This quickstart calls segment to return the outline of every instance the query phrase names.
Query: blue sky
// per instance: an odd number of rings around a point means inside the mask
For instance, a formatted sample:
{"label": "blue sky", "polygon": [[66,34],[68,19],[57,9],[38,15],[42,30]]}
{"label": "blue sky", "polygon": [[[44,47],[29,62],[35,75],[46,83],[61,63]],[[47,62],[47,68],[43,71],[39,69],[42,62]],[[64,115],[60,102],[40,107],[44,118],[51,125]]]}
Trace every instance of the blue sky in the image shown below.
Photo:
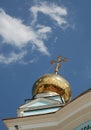
{"label": "blue sky", "polygon": [[91,40],[91,0],[74,0],[70,1],[64,0],[13,0],[15,1],[9,0],[0,0],[0,104],[1,102],[0,109],[0,129],[5,130],[5,127],[2,121],[3,118],[16,117],[16,111],[19,106],[24,103],[24,100],[32,97],[32,88],[33,84],[37,79],[39,77],[47,73],[53,73],[55,64],[51,66],[50,61],[54,59],[59,55],[61,55],[69,59],[67,63],[62,63],[62,67],[59,72],[62,76],[68,80],[71,86],[72,90],[72,99],[84,91],[91,87]]}

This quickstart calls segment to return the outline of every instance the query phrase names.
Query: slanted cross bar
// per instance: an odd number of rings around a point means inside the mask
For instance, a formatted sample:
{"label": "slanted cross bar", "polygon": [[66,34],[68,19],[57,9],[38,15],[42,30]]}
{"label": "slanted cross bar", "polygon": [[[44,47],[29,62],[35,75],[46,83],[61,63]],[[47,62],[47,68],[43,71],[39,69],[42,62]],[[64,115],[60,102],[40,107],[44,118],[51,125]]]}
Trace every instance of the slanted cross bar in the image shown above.
{"label": "slanted cross bar", "polygon": [[68,59],[61,56],[59,56],[58,55],[57,60],[52,60],[51,63],[52,64],[56,63],[55,70],[55,74],[58,74],[59,70],[60,66],[61,68],[60,62],[66,62],[67,60]]}

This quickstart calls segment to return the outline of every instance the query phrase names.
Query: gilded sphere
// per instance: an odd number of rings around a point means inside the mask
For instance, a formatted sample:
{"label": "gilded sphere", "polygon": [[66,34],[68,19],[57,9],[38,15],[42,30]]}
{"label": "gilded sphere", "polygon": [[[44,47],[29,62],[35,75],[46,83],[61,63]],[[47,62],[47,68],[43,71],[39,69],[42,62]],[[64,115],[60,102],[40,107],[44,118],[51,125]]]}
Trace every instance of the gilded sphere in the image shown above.
{"label": "gilded sphere", "polygon": [[62,76],[55,74],[48,74],[46,75],[45,75],[41,77],[34,83],[32,91],[33,95],[34,96],[35,96],[40,93],[49,92],[54,92],[58,94],[63,98],[66,103],[69,102],[71,95],[71,91],[69,82],[62,77]]}

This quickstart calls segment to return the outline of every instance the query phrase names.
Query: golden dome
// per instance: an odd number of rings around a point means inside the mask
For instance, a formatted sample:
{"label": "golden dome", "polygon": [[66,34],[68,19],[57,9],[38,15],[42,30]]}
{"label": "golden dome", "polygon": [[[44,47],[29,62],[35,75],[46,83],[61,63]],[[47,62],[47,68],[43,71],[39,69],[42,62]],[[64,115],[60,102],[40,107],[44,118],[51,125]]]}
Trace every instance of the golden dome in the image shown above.
{"label": "golden dome", "polygon": [[49,92],[54,92],[58,94],[62,97],[63,97],[64,101],[67,103],[70,99],[71,95],[71,91],[70,86],[67,80],[65,80],[62,76],[55,74],[49,74],[45,75],[41,77],[34,83],[32,92],[33,94],[33,96],[35,96],[40,93]]}

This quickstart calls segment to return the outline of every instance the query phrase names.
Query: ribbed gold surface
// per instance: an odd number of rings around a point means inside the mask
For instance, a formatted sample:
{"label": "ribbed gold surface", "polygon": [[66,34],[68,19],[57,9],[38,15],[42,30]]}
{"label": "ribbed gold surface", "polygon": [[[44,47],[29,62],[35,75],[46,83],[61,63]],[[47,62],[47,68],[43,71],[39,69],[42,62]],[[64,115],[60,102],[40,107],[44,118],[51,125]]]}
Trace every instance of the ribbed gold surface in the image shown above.
{"label": "ribbed gold surface", "polygon": [[61,96],[62,96],[66,103],[67,102],[70,100],[71,95],[71,91],[70,86],[67,80],[66,80],[61,76],[54,74],[48,74],[46,75],[45,75],[41,77],[34,83],[33,87],[33,91],[31,92],[33,92],[33,96],[34,96],[39,93],[48,92],[55,92],[59,94]]}

